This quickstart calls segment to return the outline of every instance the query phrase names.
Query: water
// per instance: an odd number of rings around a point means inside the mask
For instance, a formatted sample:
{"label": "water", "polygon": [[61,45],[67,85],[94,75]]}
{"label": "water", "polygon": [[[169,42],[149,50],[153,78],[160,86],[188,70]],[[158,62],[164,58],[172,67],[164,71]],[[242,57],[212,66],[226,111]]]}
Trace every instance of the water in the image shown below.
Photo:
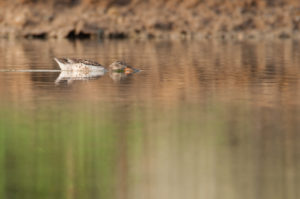
{"label": "water", "polygon": [[0,69],[49,69],[54,70],[58,68],[53,57],[74,57],[94,60],[106,66],[115,60],[123,60],[144,71],[127,77],[109,74],[87,80],[81,80],[55,82],[60,74],[41,72],[32,73],[20,72],[0,73],[0,198],[21,198],[25,199],[46,198],[163,199],[169,198],[244,199],[295,199],[300,197],[300,152],[300,42],[288,40],[282,41],[208,42],[118,41],[17,41],[0,40]]}

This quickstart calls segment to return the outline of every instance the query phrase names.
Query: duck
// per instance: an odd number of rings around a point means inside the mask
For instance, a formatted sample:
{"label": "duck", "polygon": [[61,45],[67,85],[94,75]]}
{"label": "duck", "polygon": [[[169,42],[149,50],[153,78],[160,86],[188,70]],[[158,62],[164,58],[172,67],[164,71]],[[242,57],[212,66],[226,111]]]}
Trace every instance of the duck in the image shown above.
{"label": "duck", "polygon": [[115,72],[129,74],[134,73],[139,71],[139,70],[134,68],[126,63],[122,61],[114,61],[110,66],[109,64],[109,69],[111,72]]}
{"label": "duck", "polygon": [[54,59],[58,64],[61,70],[64,71],[78,71],[83,72],[100,71],[106,71],[105,67],[100,64],[96,62],[84,59],[66,58],[54,58]]}

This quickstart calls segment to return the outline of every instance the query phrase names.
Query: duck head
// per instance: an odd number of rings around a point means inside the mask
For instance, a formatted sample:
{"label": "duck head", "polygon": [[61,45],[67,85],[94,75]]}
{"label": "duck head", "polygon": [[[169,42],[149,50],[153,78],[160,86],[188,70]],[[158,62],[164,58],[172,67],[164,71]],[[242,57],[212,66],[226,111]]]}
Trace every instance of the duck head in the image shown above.
{"label": "duck head", "polygon": [[120,61],[116,61],[112,63],[109,67],[109,69],[113,72],[124,73],[129,74],[134,73],[140,71],[136,69],[129,65],[124,62]]}

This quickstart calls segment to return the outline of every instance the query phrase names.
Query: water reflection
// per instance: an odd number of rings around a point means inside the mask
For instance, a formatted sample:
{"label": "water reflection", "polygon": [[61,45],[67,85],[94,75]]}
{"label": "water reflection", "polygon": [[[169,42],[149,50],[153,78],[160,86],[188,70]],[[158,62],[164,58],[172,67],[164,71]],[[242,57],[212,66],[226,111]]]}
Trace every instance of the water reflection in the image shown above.
{"label": "water reflection", "polygon": [[113,81],[114,80],[116,82],[118,82],[126,80],[126,79],[131,77],[133,74],[131,73],[127,74],[129,73],[110,72],[109,71],[109,75]]}
{"label": "water reflection", "polygon": [[300,115],[299,80],[300,52],[299,43],[295,41],[251,42],[140,42],[136,41],[104,42],[87,41],[81,42],[57,41],[12,41],[0,40],[0,68],[39,69],[57,69],[57,65],[52,61],[52,57],[78,57],[94,60],[104,65],[109,65],[112,60],[120,59],[141,67],[144,72],[124,78],[105,75],[91,81],[75,81],[69,86],[56,86],[52,83],[58,78],[59,74],[37,73],[0,73],[0,171],[0,194],[2,198],[176,198],[222,198],[229,199],[250,198],[273,199],[298,198],[300,178],[299,173],[300,159],[298,151]]}
{"label": "water reflection", "polygon": [[97,79],[104,75],[105,73],[105,71],[103,70],[99,71],[92,71],[88,72],[76,71],[61,71],[59,75],[55,81],[55,84],[59,84],[63,82],[67,82],[67,84],[71,84],[74,81],[90,80]]}

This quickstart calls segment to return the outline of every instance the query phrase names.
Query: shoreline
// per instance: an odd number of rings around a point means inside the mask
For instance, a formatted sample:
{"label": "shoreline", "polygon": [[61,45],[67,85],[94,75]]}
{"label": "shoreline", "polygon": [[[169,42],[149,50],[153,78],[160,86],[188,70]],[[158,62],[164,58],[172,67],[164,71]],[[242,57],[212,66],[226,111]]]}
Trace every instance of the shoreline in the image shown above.
{"label": "shoreline", "polygon": [[72,6],[52,6],[44,4],[18,4],[4,6],[0,8],[0,37],[5,38],[36,38],[43,39],[50,38],[89,39],[96,38],[123,39],[127,38],[142,39],[196,39],[198,40],[216,38],[221,39],[234,39],[238,40],[249,39],[255,39],[276,38],[285,39],[289,38],[296,39],[300,39],[300,3],[299,7],[287,4],[283,6],[262,7],[245,4],[245,5],[232,8],[223,8],[222,5],[211,7],[203,5],[192,8],[161,7],[155,6],[151,7],[147,4],[132,5],[124,6],[84,6],[80,5]]}

